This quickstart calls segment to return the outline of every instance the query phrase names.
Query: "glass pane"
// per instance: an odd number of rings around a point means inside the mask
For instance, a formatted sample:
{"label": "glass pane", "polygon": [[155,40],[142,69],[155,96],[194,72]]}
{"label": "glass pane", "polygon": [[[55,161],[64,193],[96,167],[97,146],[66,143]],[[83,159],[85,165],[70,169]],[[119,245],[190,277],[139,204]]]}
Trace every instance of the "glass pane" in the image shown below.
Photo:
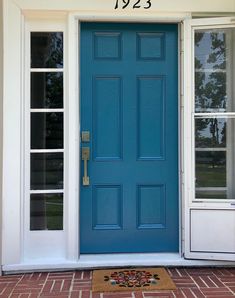
{"label": "glass pane", "polygon": [[43,72],[32,72],[31,75],[31,108],[63,108],[63,73],[59,72],[60,73],[55,73],[49,72],[47,73]]}
{"label": "glass pane", "polygon": [[31,68],[63,68],[63,32],[31,32]]}
{"label": "glass pane", "polygon": [[63,148],[63,113],[31,113],[31,149],[54,149]]}
{"label": "glass pane", "polygon": [[223,118],[202,118],[204,119],[197,118],[199,119],[195,119],[195,147],[198,148],[225,148],[226,146],[226,128],[227,120]]}
{"label": "glass pane", "polygon": [[196,198],[201,199],[227,199],[227,191],[225,190],[221,190],[217,188],[218,189],[212,189],[214,190],[209,189],[199,190],[197,188],[196,193]]}
{"label": "glass pane", "polygon": [[32,153],[31,156],[31,190],[57,189],[63,189],[63,153]]}
{"label": "glass pane", "polygon": [[225,118],[219,117],[215,117],[211,118],[195,118],[195,151],[196,173],[196,198],[205,199],[235,199],[235,185],[234,181],[235,169],[235,119],[229,117]]}
{"label": "glass pane", "polygon": [[30,230],[63,230],[63,194],[31,194],[30,207]]}
{"label": "glass pane", "polygon": [[224,151],[209,151],[201,152],[196,151],[196,188],[199,187],[226,187],[226,152]]}
{"label": "glass pane", "polygon": [[226,52],[228,49],[226,49],[226,36],[232,29],[210,29],[208,30],[197,30],[195,33],[195,63],[196,69],[205,70],[226,70],[226,58],[227,57]]}
{"label": "glass pane", "polygon": [[234,54],[232,41],[235,37],[235,29],[231,28],[229,29],[197,30],[195,33],[195,112],[235,112],[234,90],[232,87],[233,68]]}

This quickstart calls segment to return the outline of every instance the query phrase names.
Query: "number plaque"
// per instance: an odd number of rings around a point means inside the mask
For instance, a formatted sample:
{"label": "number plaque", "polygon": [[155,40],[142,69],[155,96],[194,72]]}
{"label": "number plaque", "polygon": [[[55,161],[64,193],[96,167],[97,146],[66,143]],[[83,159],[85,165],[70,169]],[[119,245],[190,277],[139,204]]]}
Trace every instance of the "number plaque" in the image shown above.
{"label": "number plaque", "polygon": [[128,6],[133,8],[131,9],[136,9],[140,8],[149,9],[151,6],[152,5],[151,0],[134,0],[132,3],[131,0],[116,0],[115,6],[114,9],[118,9],[119,8],[124,9],[128,7]]}

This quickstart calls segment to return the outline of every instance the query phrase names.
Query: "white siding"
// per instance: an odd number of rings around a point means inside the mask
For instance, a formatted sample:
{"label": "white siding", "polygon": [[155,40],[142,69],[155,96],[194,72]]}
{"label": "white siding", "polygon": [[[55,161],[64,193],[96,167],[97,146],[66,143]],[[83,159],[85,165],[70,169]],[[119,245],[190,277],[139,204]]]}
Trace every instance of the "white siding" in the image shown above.
{"label": "white siding", "polygon": [[[0,49],[0,210],[2,210],[2,111],[3,93],[3,46],[2,48],[3,42],[3,11],[2,0],[0,3]],[[1,236],[2,227],[0,224],[0,260],[1,260],[1,249],[2,245]],[[0,221],[2,224],[2,214],[0,211]],[[0,270],[0,276],[1,274],[1,268]],[[1,261],[0,261],[0,265],[1,265]]]}

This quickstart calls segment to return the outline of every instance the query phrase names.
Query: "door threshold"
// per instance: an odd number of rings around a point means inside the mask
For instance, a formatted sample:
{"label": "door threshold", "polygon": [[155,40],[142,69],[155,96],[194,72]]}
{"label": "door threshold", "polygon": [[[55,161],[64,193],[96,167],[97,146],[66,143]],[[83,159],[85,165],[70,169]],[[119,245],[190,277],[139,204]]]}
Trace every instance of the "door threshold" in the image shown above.
{"label": "door threshold", "polygon": [[72,262],[65,259],[46,259],[28,260],[24,263],[18,264],[3,265],[2,270],[5,274],[9,274],[29,272],[56,271],[81,270],[98,268],[119,267],[133,267],[142,266],[149,267],[156,266],[173,267],[212,266],[225,266],[234,267],[235,263],[227,261],[203,260],[193,260],[185,259],[178,253],[134,253],[130,254],[82,254],[77,262]]}
{"label": "door threshold", "polygon": [[84,254],[80,255],[79,264],[83,268],[94,268],[117,267],[140,266],[163,266],[167,267],[198,266],[231,266],[231,265],[235,266],[234,262],[225,261],[205,260],[200,260],[186,259],[178,253],[126,253],[122,254]]}

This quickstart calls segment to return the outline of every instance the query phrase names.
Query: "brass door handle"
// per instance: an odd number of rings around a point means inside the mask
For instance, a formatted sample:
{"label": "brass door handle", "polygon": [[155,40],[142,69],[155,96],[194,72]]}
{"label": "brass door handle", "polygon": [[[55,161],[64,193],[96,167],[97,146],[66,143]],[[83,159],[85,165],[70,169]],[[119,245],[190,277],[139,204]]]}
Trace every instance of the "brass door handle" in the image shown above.
{"label": "brass door handle", "polygon": [[89,183],[88,168],[88,161],[90,158],[90,148],[88,147],[82,147],[82,159],[84,163],[84,169],[83,182],[83,186],[89,186],[90,182]]}

